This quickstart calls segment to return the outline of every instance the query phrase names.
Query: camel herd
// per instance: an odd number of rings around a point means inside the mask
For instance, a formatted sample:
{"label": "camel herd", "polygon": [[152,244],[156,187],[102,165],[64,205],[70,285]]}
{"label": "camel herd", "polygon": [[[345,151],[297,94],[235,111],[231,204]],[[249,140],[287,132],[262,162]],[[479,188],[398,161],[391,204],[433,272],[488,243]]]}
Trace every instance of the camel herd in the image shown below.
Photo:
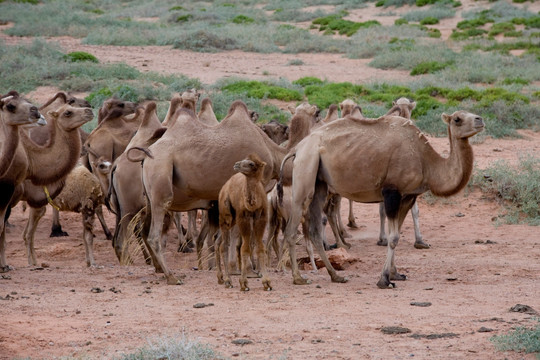
{"label": "camel herd", "polygon": [[[463,111],[441,115],[448,128],[451,155],[443,157],[433,150],[426,138],[410,119],[416,103],[400,98],[385,115],[375,119],[364,118],[360,107],[349,99],[330,107],[325,118],[320,120],[318,107],[305,103],[289,108],[293,116],[287,126],[274,121],[261,125],[254,123],[259,118],[241,101],[233,102],[225,118],[218,122],[209,98],[202,99],[197,114],[198,92],[189,90],[172,98],[165,119],[159,120],[154,102],[142,105],[113,98],[106,100],[98,112],[98,126],[88,135],[79,128],[94,117],[88,102],[60,92],[39,109],[13,90],[0,98],[0,272],[10,271],[5,254],[6,247],[5,228],[12,207],[22,200],[30,207],[28,222],[23,234],[29,265],[37,265],[33,241],[36,227],[48,203],[54,207],[53,235],[65,235],[58,220],[58,211],[81,212],[87,266],[95,266],[92,248],[94,215],[98,215],[106,234],[110,235],[102,215],[102,204],[117,216],[112,243],[117,259],[125,265],[133,260],[126,247],[134,243],[140,247],[148,263],[165,276],[168,284],[180,284],[181,280],[170,270],[163,255],[168,229],[173,222],[178,229],[179,251],[192,251],[195,242],[199,268],[204,267],[202,253],[205,245],[210,255],[207,266],[216,266],[218,282],[232,288],[230,273],[240,268],[240,290],[249,291],[247,273],[255,271],[260,275],[265,290],[272,290],[268,269],[273,249],[282,268],[288,251],[294,284],[304,284],[310,282],[300,274],[296,257],[296,236],[300,225],[312,263],[313,245],[324,263],[333,282],[348,281],[336,273],[325,252],[329,246],[324,235],[326,220],[330,225],[338,247],[350,248],[340,214],[341,197],[350,199],[349,227],[355,226],[351,202],[380,203],[381,233],[378,245],[387,245],[387,257],[377,285],[381,288],[395,286],[392,280],[405,280],[397,271],[394,256],[403,219],[411,208],[415,224],[416,248],[429,248],[419,233],[417,196],[429,190],[436,196],[449,196],[463,189],[471,176],[474,153],[467,139],[484,129],[482,117]],[[188,213],[188,230],[181,225],[181,213]],[[196,218],[202,210],[202,224],[197,231]],[[385,218],[388,222],[388,237],[385,232]],[[265,246],[263,239],[265,232],[269,235]]]}

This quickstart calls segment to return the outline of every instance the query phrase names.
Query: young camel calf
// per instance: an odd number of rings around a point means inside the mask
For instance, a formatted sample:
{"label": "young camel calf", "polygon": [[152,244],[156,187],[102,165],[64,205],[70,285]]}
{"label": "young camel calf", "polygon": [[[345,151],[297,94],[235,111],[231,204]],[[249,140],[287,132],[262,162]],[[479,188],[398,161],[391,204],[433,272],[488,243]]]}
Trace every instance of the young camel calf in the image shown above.
{"label": "young camel calf", "polygon": [[[239,259],[241,266],[240,286],[242,291],[249,291],[247,276],[250,265],[252,239],[257,249],[257,256],[261,272],[264,289],[268,291],[272,289],[268,276],[266,263],[267,259],[265,247],[262,240],[267,222],[267,196],[262,182],[263,172],[266,165],[256,154],[251,154],[245,159],[235,163],[234,170],[238,172],[231,177],[224,185],[219,193],[219,224],[221,231],[221,236],[217,241],[216,251],[217,275],[219,285],[224,283],[227,288],[232,287],[229,271],[229,258],[230,230],[237,223],[241,237],[241,254]],[[224,260],[224,277],[221,266],[221,256]]]}

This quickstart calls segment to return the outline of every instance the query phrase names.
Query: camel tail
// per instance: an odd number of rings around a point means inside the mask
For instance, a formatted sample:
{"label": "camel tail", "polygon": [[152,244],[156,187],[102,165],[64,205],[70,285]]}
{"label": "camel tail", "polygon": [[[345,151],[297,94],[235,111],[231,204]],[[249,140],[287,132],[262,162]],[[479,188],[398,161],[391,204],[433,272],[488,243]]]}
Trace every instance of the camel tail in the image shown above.
{"label": "camel tail", "polygon": [[283,171],[285,164],[288,159],[293,158],[296,156],[296,152],[292,152],[287,155],[283,160],[280,167],[280,173],[279,180],[277,184],[278,201],[280,205],[283,205],[283,181],[284,171]]}
{"label": "camel tail", "polygon": [[132,147],[127,151],[126,156],[129,161],[134,162],[141,162],[147,157],[153,159],[153,156],[150,150],[146,148],[140,147]]}

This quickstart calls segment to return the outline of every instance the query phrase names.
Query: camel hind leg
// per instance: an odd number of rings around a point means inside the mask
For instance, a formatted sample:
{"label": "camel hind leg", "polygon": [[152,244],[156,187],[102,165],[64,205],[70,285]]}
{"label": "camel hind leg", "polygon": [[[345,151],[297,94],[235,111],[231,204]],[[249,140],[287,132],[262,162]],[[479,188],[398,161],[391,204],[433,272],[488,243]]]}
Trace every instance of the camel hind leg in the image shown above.
{"label": "camel hind leg", "polygon": [[257,254],[257,258],[264,288],[264,290],[268,291],[272,290],[271,282],[268,276],[267,265],[267,258],[266,249],[263,242],[263,238],[267,222],[267,216],[266,209],[261,209],[255,213],[253,220],[253,230],[252,235],[255,241],[256,250]]}
{"label": "camel hind leg", "polygon": [[396,285],[389,280],[406,280],[406,276],[398,273],[395,264],[395,249],[399,241],[401,226],[406,215],[415,202],[416,196],[412,195],[403,196],[395,189],[383,189],[383,194],[386,214],[388,218],[389,228],[389,233],[387,249],[387,257],[379,280],[376,285],[380,288],[396,287],[394,286]]}
{"label": "camel hind leg", "polygon": [[60,237],[69,236],[68,232],[63,231],[62,227],[60,223],[59,210],[53,207],[52,210],[52,219],[51,232],[49,236],[50,237]]}
{"label": "camel hind leg", "polygon": [[349,200],[349,210],[348,221],[347,226],[354,229],[358,228],[358,225],[356,223],[353,211],[353,203],[355,203],[351,200]]}
{"label": "camel hind leg", "polygon": [[417,201],[415,201],[411,209],[411,213],[413,220],[415,236],[415,240],[414,247],[418,249],[429,249],[430,247],[429,243],[424,242],[420,231],[419,220],[419,210]]}
{"label": "camel hind leg", "polygon": [[104,218],[103,211],[103,206],[99,204],[95,210],[95,213],[101,225],[107,240],[112,240],[113,237],[108,227]]}
{"label": "camel hind leg", "polygon": [[336,271],[331,264],[324,249],[322,233],[323,230],[322,225],[322,219],[323,207],[327,198],[328,190],[327,184],[321,181],[317,181],[315,185],[315,190],[312,201],[310,205],[308,215],[304,217],[307,224],[308,233],[307,235],[312,242],[320,256],[331,278],[332,282],[337,282],[342,283],[347,282],[347,279],[338,275]]}
{"label": "camel hind leg", "polygon": [[93,240],[94,236],[93,229],[94,215],[94,211],[89,209],[83,209],[81,213],[82,218],[83,230],[83,238],[85,249],[86,263],[88,267],[92,267],[96,266],[93,254]]}

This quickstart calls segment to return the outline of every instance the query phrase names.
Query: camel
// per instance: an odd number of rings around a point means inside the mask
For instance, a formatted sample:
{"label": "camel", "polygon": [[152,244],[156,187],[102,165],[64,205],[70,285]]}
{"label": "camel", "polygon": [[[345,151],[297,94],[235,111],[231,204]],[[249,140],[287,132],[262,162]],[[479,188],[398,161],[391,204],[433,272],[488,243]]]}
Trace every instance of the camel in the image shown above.
{"label": "camel", "polygon": [[[228,255],[230,240],[230,230],[237,223],[241,236],[241,254],[239,258],[241,265],[240,291],[249,291],[247,276],[252,252],[252,242],[257,248],[257,256],[261,272],[264,289],[268,291],[272,289],[270,280],[268,276],[266,263],[267,259],[266,252],[262,239],[267,221],[267,199],[262,180],[265,164],[255,153],[250,155],[245,159],[235,163],[234,168],[238,173],[232,176],[223,186],[219,193],[219,224],[221,231],[221,235],[216,243],[216,257],[218,284],[224,284],[228,288],[232,288],[229,272]],[[224,259],[224,277],[221,268],[221,259],[222,255]]]}
{"label": "camel", "polygon": [[0,162],[0,272],[10,271],[5,254],[6,247],[5,230],[5,226],[10,210],[10,205],[17,190],[20,195],[20,187],[26,176],[28,161],[25,153],[19,140],[19,127],[27,125],[38,124],[44,126],[46,122],[42,115],[39,113],[38,108],[23,98],[15,91],[10,91],[9,93],[0,97],[0,149],[1,153]]}
{"label": "camel", "polygon": [[[29,265],[37,265],[35,253],[33,247],[33,236],[39,220],[45,212],[45,205],[61,191],[64,184],[64,179],[75,166],[79,158],[81,147],[81,142],[78,128],[87,122],[93,119],[93,111],[89,108],[74,107],[66,103],[58,109],[49,111],[46,116],[50,123],[48,140],[44,146],[35,143],[26,132],[21,132],[24,148],[28,155],[30,167],[35,172],[39,172],[38,176],[29,173],[23,187],[22,199],[27,201],[31,208],[24,237],[28,252],[27,253]],[[12,201],[12,206],[16,205],[16,201]],[[51,188],[52,196],[48,195]],[[41,162],[35,162],[38,157]],[[56,168],[50,164],[57,164]]]}
{"label": "camel", "polygon": [[[96,266],[93,254],[93,220],[97,210],[104,202],[104,196],[98,179],[83,165],[79,165],[68,174],[61,192],[50,203],[59,211],[68,211],[81,213],[83,226],[83,242],[85,246],[86,260],[87,266]],[[28,259],[30,265],[36,265],[36,257],[34,247],[34,236],[38,221],[45,213],[46,208],[44,206],[37,208],[31,208],[31,214],[28,222],[24,230],[23,235],[27,248]]]}
{"label": "camel", "polygon": [[178,109],[175,115],[176,121],[157,142],[147,148],[142,147],[129,149],[128,156],[133,161],[143,161],[143,182],[148,204],[147,208],[151,216],[147,218],[149,223],[148,243],[157,272],[163,271],[169,284],[181,283],[168,268],[161,253],[160,241],[164,216],[167,211],[186,211],[196,209],[208,209],[211,228],[217,228],[217,217],[215,203],[218,198],[219,191],[223,185],[234,173],[233,166],[237,161],[255,152],[266,164],[263,174],[263,183],[267,184],[272,178],[277,179],[281,162],[286,153],[285,149],[272,142],[251,120],[249,111],[242,101],[234,101],[227,115],[218,125],[210,127],[197,121],[194,113],[185,109]]}
{"label": "camel", "polygon": [[482,131],[485,125],[480,116],[464,111],[457,111],[450,115],[442,114],[442,120],[447,124],[450,143],[450,154],[448,158],[441,157],[431,146],[419,129],[409,120],[394,116],[386,116],[376,119],[360,119],[349,117],[337,120],[314,131],[298,144],[295,150],[284,158],[294,157],[293,170],[293,196],[291,219],[287,225],[285,236],[289,249],[293,273],[293,283],[306,284],[307,280],[301,277],[296,262],[296,252],[294,241],[296,230],[303,216],[309,227],[309,235],[321,257],[333,282],[346,282],[345,278],[338,275],[328,260],[323,248],[320,224],[321,211],[329,191],[358,202],[370,203],[383,201],[389,224],[389,235],[386,260],[377,286],[381,288],[396,287],[392,280],[405,280],[407,276],[397,273],[394,257],[403,219],[414,203],[417,196],[429,190],[436,196],[451,196],[465,187],[471,175],[473,166],[473,152],[468,138]]}
{"label": "camel", "polygon": [[338,113],[338,109],[337,105],[333,104],[331,104],[324,119],[322,120],[321,121],[321,125],[326,124],[338,119],[339,118]]}
{"label": "camel", "polygon": [[134,103],[115,99],[110,99],[104,102],[99,111],[104,118],[100,121],[98,125],[90,134],[84,144],[84,147],[88,153],[88,160],[87,167],[97,176],[101,183],[103,192],[107,193],[109,186],[109,181],[107,177],[100,174],[94,166],[96,160],[102,157],[112,163],[125,149],[130,140],[139,127],[143,110],[141,107]]}
{"label": "camel", "polygon": [[289,126],[282,124],[275,120],[271,120],[270,122],[261,125],[261,128],[269,138],[277,144],[281,144],[288,140],[289,136]]}

